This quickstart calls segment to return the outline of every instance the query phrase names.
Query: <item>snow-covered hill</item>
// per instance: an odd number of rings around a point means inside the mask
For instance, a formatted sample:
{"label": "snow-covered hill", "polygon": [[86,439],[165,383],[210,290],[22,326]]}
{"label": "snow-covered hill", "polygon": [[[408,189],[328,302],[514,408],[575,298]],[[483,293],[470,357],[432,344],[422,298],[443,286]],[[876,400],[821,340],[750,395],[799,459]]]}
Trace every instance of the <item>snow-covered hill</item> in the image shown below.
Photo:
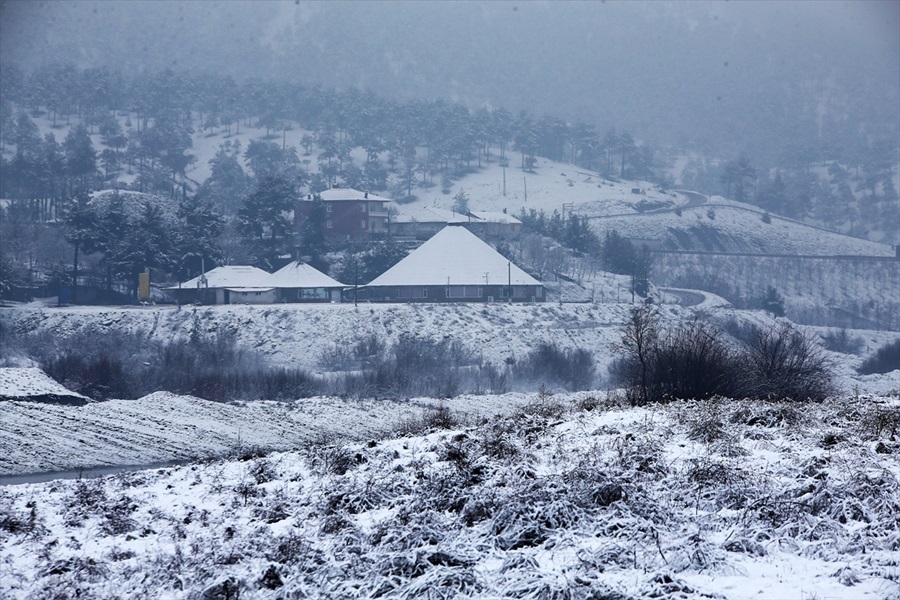
{"label": "snow-covered hill", "polygon": [[[495,150],[491,158],[453,182],[445,193],[433,176],[431,187],[413,187],[414,202],[396,207],[402,215],[429,206],[452,209],[456,193],[463,191],[469,196],[471,210],[502,211],[517,214],[522,210],[557,211],[590,217],[597,232],[615,228],[628,237],[662,241],[666,247],[674,249],[787,254],[892,256],[891,246],[839,234],[773,215],[770,223],[761,223],[762,211],[757,207],[717,197],[699,201],[697,195],[662,189],[648,182],[610,180],[583,168],[538,157],[533,169],[521,170],[522,153],[507,151],[508,167],[503,167]],[[293,123],[292,128],[267,138],[265,128],[244,125],[227,136],[224,129],[198,130],[193,135],[191,152],[197,159],[188,169],[187,177],[196,185],[206,180],[212,171],[209,162],[223,142],[239,143],[245,150],[251,141],[264,139],[295,148],[304,170],[310,173],[318,173],[317,147],[313,146],[311,154],[306,156],[300,140],[310,132]],[[59,141],[64,139],[69,127],[61,123],[54,129],[47,117],[35,117],[42,135],[52,131]],[[124,185],[133,182],[138,173],[122,168],[117,180]],[[350,155],[359,166],[365,163],[365,151],[356,147]],[[104,148],[101,136],[95,133],[91,138],[96,149]],[[125,128],[125,117],[118,118]]]}

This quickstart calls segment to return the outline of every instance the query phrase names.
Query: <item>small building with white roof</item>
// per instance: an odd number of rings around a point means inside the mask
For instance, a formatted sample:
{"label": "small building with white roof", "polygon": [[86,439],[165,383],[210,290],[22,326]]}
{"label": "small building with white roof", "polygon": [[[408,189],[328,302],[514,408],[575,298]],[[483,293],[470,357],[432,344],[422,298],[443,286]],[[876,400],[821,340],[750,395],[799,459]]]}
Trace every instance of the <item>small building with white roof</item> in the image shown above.
{"label": "small building with white roof", "polygon": [[267,285],[276,289],[276,300],[280,302],[340,302],[342,290],[348,287],[311,266],[299,261],[293,261],[267,277]]}
{"label": "small building with white roof", "polygon": [[448,225],[391,268],[358,291],[359,299],[377,302],[489,302],[493,301],[540,302],[545,300],[543,284],[497,252],[488,244],[461,225]]}
{"label": "small building with white roof", "polygon": [[509,214],[505,211],[470,211],[468,214],[470,226],[492,235],[496,235],[504,233],[520,233],[522,225],[521,220]]}
{"label": "small building with white roof", "polygon": [[415,211],[393,216],[390,224],[391,234],[396,237],[409,239],[426,240],[448,225],[454,225],[463,224],[471,230],[489,236],[497,236],[507,234],[515,234],[520,232],[522,223],[519,219],[505,212],[493,211],[470,211],[464,214],[436,207],[424,207]]}
{"label": "small building with white roof", "polygon": [[217,267],[199,276],[173,287],[164,288],[175,296],[179,303],[228,304],[268,304],[276,302],[276,290],[269,282],[270,273],[256,267],[248,266],[229,265]]}
{"label": "small building with white roof", "polygon": [[456,224],[468,222],[468,217],[450,210],[434,207],[424,207],[412,212],[395,215],[391,218],[390,226],[392,237],[425,241],[450,224]]}

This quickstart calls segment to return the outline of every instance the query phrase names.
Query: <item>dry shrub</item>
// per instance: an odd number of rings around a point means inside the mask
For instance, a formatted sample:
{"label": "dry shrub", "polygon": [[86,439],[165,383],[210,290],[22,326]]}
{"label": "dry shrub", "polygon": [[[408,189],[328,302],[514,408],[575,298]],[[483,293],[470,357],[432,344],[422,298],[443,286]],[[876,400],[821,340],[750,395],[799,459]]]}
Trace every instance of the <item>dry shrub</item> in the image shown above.
{"label": "dry shrub", "polygon": [[589,389],[593,383],[595,372],[594,356],[588,351],[583,349],[564,349],[553,343],[544,343],[540,344],[523,358],[517,362],[513,369],[517,380],[523,382],[539,382],[543,385],[559,386],[571,391]]}
{"label": "dry shrub", "polygon": [[850,334],[846,328],[842,328],[837,330],[827,332],[821,336],[825,348],[831,351],[846,354],[856,355],[861,352],[865,344],[862,338]]}
{"label": "dry shrub", "polygon": [[530,399],[519,411],[523,416],[535,416],[547,419],[558,419],[564,415],[567,411],[566,405],[561,401],[553,396],[555,395],[546,387],[542,384],[536,396]]}
{"label": "dry shrub", "polygon": [[542,545],[553,534],[576,525],[586,516],[586,512],[563,494],[546,485],[547,481],[542,481],[508,498],[491,520],[491,530],[496,546],[503,550],[511,550]]}
{"label": "dry shrub", "polygon": [[834,393],[829,363],[822,350],[810,338],[794,328],[790,323],[782,323],[766,330],[757,329],[747,344],[741,360],[742,366],[738,388],[742,396],[767,400],[822,401]]}
{"label": "dry shrub", "polygon": [[834,393],[829,362],[821,348],[786,321],[768,329],[752,327],[739,333],[745,340],[739,350],[730,347],[721,331],[698,320],[669,329],[664,327],[655,308],[645,306],[633,310],[630,318],[623,329],[621,342],[615,348],[623,354],[610,368],[613,379],[625,385],[629,399],[633,405],[682,399],[705,399],[717,396],[742,397],[767,400],[822,401]]}
{"label": "dry shrub", "polygon": [[900,337],[896,340],[886,344],[878,349],[874,354],[865,359],[857,370],[861,374],[886,373],[900,368]]}

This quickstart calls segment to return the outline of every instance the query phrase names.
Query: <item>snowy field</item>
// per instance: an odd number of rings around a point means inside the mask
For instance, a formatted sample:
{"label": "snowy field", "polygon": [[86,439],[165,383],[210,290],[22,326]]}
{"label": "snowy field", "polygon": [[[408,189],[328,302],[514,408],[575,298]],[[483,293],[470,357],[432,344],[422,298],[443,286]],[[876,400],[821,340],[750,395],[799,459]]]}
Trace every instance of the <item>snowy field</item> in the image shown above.
{"label": "snowy field", "polygon": [[[597,387],[607,389],[607,367],[615,356],[614,347],[632,305],[546,303],[535,305],[320,305],[103,308],[99,307],[42,308],[20,307],[0,311],[4,329],[11,334],[62,338],[80,333],[99,336],[123,331],[148,340],[169,341],[188,337],[195,328],[205,333],[234,332],[241,347],[258,352],[270,367],[300,367],[323,377],[332,373],[335,354],[373,336],[389,346],[404,334],[436,340],[451,338],[485,362],[500,365],[509,359],[520,359],[541,342],[552,342],[562,348],[591,350],[597,365]],[[223,404],[161,392],[133,400],[112,400],[79,407],[21,401],[3,402],[0,423],[0,475],[66,470],[103,465],[144,464],[225,454],[237,447],[251,445],[272,450],[290,450],[316,440],[360,439],[390,433],[407,418],[415,419],[439,403],[431,399],[400,399],[396,401],[346,400],[320,397],[286,402],[266,401]],[[834,354],[837,385],[843,393],[887,394],[900,388],[900,372],[879,376],[858,376],[854,370],[862,357]],[[663,318],[672,323],[691,318],[698,311],[719,325],[732,318],[765,327],[773,321],[760,311],[736,311],[711,295],[693,310],[670,305],[661,308]],[[472,420],[514,410],[524,401],[518,393],[498,396],[467,395],[445,401],[449,409]],[[896,338],[894,333],[869,331],[851,331],[871,351]],[[8,391],[21,398],[36,369],[23,369],[20,382],[0,377]],[[7,356],[9,366],[34,367],[26,361]],[[810,334],[827,334],[827,328],[808,328]],[[58,387],[43,394],[59,393]]]}
{"label": "snowy field", "polygon": [[[422,433],[345,445],[315,444],[301,450],[128,473],[102,478],[0,487],[0,588],[5,598],[85,597],[96,598],[561,598],[900,599],[900,467],[897,435],[900,407],[898,397],[852,396],[811,406],[721,401],[626,408],[613,395],[581,393],[525,397],[510,417],[493,417],[468,427],[453,426],[453,413],[432,412]],[[160,395],[161,415],[173,400]]]}
{"label": "snowy field", "polygon": [[[193,329],[234,331],[241,346],[258,351],[270,365],[304,367],[326,377],[334,350],[374,335],[389,342],[403,335],[455,339],[490,363],[523,356],[541,340],[595,352],[599,391],[465,395],[450,399],[361,400],[320,397],[275,403],[264,399],[225,404],[160,391],[135,400],[113,400],[70,406],[15,400],[0,401],[0,598],[289,598],[639,598],[900,599],[900,371],[868,377],[854,374],[861,357],[832,353],[840,397],[813,406],[724,400],[632,408],[603,379],[630,305],[548,303],[540,305],[327,305],[99,308],[14,307],[0,311],[5,333],[59,337],[83,333],[127,332],[160,341],[188,337]],[[96,465],[144,465],[190,459],[190,464],[128,471],[93,479],[69,479],[3,485],[3,475],[79,469]],[[737,311],[711,295],[695,308],[661,307],[667,323],[701,316],[719,324],[733,318],[763,326],[773,321],[762,312]],[[60,393],[59,388],[21,358],[20,368],[0,371],[5,390],[23,395]],[[896,338],[890,332],[852,331],[870,349]]]}
{"label": "snowy field", "polygon": [[317,397],[290,402],[256,401],[226,404],[163,392],[157,392],[136,400],[111,400],[78,407],[22,401],[3,402],[0,432],[0,485],[4,475],[44,472],[69,471],[104,465],[136,465],[220,456],[248,447],[262,451],[294,449],[333,440],[359,440],[384,437],[443,405],[472,420],[507,414],[526,402],[522,394],[463,396],[443,401],[426,398],[415,398],[401,401],[345,400],[339,398]]}

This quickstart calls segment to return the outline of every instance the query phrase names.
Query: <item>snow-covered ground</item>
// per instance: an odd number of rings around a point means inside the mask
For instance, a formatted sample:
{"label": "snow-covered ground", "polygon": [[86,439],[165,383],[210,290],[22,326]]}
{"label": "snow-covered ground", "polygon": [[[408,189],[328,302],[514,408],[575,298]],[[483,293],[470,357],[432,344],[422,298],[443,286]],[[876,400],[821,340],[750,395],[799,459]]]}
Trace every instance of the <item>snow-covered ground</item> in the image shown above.
{"label": "snow-covered ground", "polygon": [[591,221],[596,229],[614,229],[623,235],[633,238],[666,241],[666,249],[765,254],[827,256],[869,256],[890,257],[894,255],[892,246],[823,230],[792,220],[770,215],[768,224],[762,220],[764,212],[759,208],[713,196],[703,204],[684,208],[677,212],[673,211],[599,218]]}
{"label": "snow-covered ground", "polygon": [[76,407],[28,401],[8,401],[0,404],[0,484],[4,475],[45,472],[69,471],[104,465],[138,465],[219,456],[248,447],[265,451],[293,449],[328,440],[361,440],[384,437],[444,405],[458,414],[473,420],[509,413],[525,402],[523,394],[462,396],[444,401],[427,398],[415,398],[401,401],[381,400],[351,400],[327,397],[308,398],[291,402],[258,401],[226,404],[162,391],[134,400],[112,400]]}
{"label": "snow-covered ground", "polygon": [[0,401],[13,399],[18,400],[31,400],[40,401],[46,399],[50,399],[56,402],[68,402],[74,404],[81,404],[89,402],[88,398],[65,388],[38,368],[29,367],[19,368],[10,368],[0,367]]}
{"label": "snow-covered ground", "polygon": [[[197,458],[192,464],[131,471],[99,478],[0,485],[0,596],[7,598],[57,597],[64,594],[101,598],[289,597],[492,598],[795,598],[900,599],[900,461],[900,371],[874,376],[855,375],[860,357],[832,354],[840,396],[819,405],[793,405],[724,400],[634,408],[624,404],[618,391],[465,395],[450,399],[353,400],[323,397],[281,402],[262,400],[225,404],[160,391],[136,400],[111,400],[78,407],[19,400],[0,402],[0,474],[77,469],[94,465],[150,464]],[[344,305],[103,308],[7,308],[0,313],[5,333],[59,336],[124,331],[163,341],[189,335],[192,328],[235,331],[241,346],[258,350],[270,364],[300,366],[325,372],[327,351],[375,335],[389,342],[404,334],[455,339],[492,362],[523,355],[540,340],[593,350],[602,373],[631,305],[549,304],[536,305]],[[709,294],[695,308],[662,307],[667,323],[699,315],[720,323],[732,318],[764,326],[773,322],[765,313],[740,311]],[[29,368],[4,371],[3,386],[25,391],[37,372]],[[867,347],[876,348],[897,334],[854,331]]]}
{"label": "snow-covered ground", "polygon": [[900,466],[895,428],[900,418],[898,397],[849,397],[807,407],[722,400],[637,408],[626,407],[613,395],[581,393],[524,397],[513,416],[491,418],[465,429],[452,425],[453,412],[439,417],[451,429],[345,445],[315,444],[297,451],[121,474],[105,478],[0,487],[0,590],[4,597],[181,598],[559,598],[900,599]]}
{"label": "snow-covered ground", "polygon": [[[270,366],[298,367],[324,376],[332,371],[334,354],[374,337],[388,346],[404,335],[453,340],[485,362],[502,365],[509,359],[520,359],[541,342],[552,342],[562,348],[591,350],[597,363],[598,387],[607,388],[606,374],[631,304],[543,304],[533,305],[415,304],[242,306],[106,308],[94,307],[50,308],[15,307],[0,312],[4,330],[13,335],[48,335],[59,339],[82,332],[98,336],[111,332],[127,332],[148,340],[167,341],[188,337],[195,327],[202,332],[233,331],[241,347],[258,352]],[[0,404],[0,475],[74,469],[99,465],[143,464],[221,454],[243,444],[281,450],[295,448],[316,439],[360,439],[392,431],[406,417],[415,418],[438,402],[428,399],[394,402],[312,398],[283,403],[266,401],[224,404],[159,392],[136,400],[115,400],[74,407],[20,401]],[[862,377],[854,372],[862,357],[834,354],[837,387],[845,394],[887,394],[900,388],[900,371],[887,375]],[[719,298],[709,295],[696,308],[661,307],[663,319],[672,323],[700,314],[722,325],[731,318],[765,327],[773,320],[761,311],[736,311]],[[445,401],[455,411],[474,419],[515,409],[521,402],[520,395],[464,396]],[[853,331],[870,352],[897,337],[889,332]],[[7,356],[5,360],[31,366],[26,360]],[[811,328],[810,333],[825,334],[826,328]],[[20,382],[11,382],[8,389],[21,389]]]}
{"label": "snow-covered ground", "polygon": [[[523,356],[540,341],[553,341],[563,345],[603,351],[618,337],[618,330],[632,306],[627,304],[562,304],[547,302],[542,304],[359,304],[293,304],[260,306],[144,307],[122,308],[100,307],[41,308],[21,307],[3,311],[0,316],[13,332],[44,331],[63,337],[80,332],[95,332],[99,335],[113,331],[142,334],[149,338],[165,341],[187,337],[195,325],[205,334],[223,330],[235,333],[242,345],[259,353],[275,366],[294,366],[318,371],[327,367],[322,358],[336,346],[351,346],[374,335],[389,345],[402,335],[457,340],[478,353],[488,362],[501,363],[507,359]],[[665,318],[687,317],[687,313],[676,307],[665,307]]]}

